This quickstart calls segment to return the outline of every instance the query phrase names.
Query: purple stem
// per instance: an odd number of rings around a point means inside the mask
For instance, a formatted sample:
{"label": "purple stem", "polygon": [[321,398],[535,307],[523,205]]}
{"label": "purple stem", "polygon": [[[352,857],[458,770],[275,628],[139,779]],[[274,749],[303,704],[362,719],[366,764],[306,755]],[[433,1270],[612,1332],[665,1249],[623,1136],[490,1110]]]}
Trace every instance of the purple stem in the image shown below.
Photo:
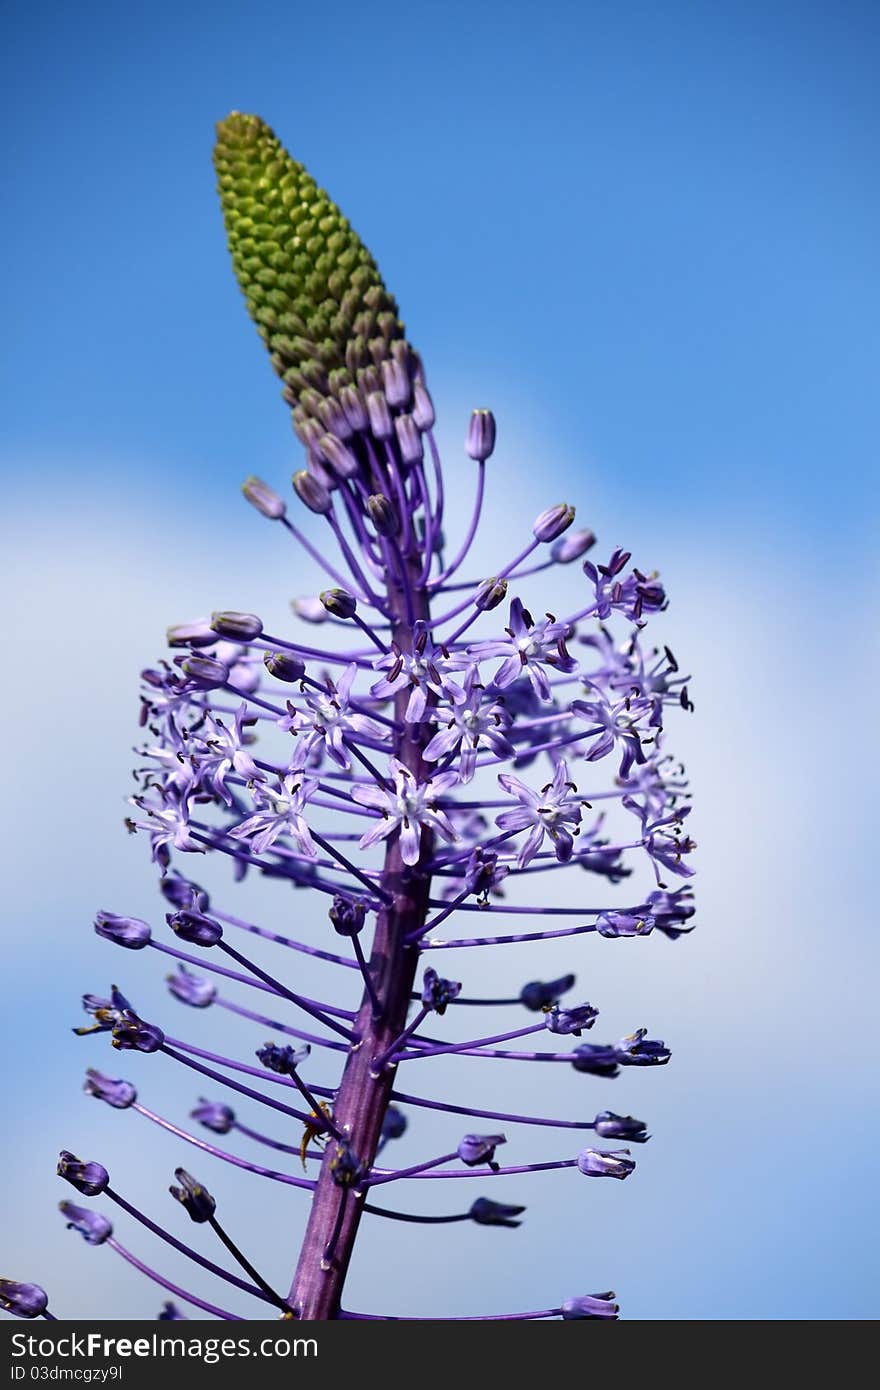
{"label": "purple stem", "polygon": [[200,1299],[195,1295],[181,1288],[154,1271],[121,1245],[111,1236],[105,1243],[129,1263],[166,1290],[219,1319],[226,1320],[245,1321],[241,1317]]}
{"label": "purple stem", "polygon": [[200,1266],[243,1291],[265,1301],[276,1302],[276,1298],[270,1296],[259,1288],[253,1286],[219,1266],[169,1233],[109,1187],[104,1190],[107,1197],[161,1239]]}
{"label": "purple stem", "polygon": [[497,1043],[538,1032],[545,1032],[545,1024],[539,1023],[527,1027],[480,1039],[471,1040],[460,1043],[430,1045],[417,1051],[405,1052],[398,1052],[395,1058],[397,1062],[431,1056],[462,1052],[491,1046]]}
{"label": "purple stem", "polygon": [[475,501],[469,526],[461,546],[454,560],[433,581],[431,587],[435,589],[441,588],[447,579],[457,571],[469,552],[476,535],[482,511],[485,487],[485,461],[480,461],[478,465],[478,475]]}
{"label": "purple stem", "polygon": [[286,989],[283,985],[221,939],[216,943],[219,948],[257,977],[274,988],[277,993],[288,999],[318,1021],[350,1042],[353,1037],[352,1032],[331,1019],[324,1011],[325,1007],[335,1014],[350,1017],[349,1013],[331,1006],[324,1006]]}
{"label": "purple stem", "polygon": [[[288,531],[322,569],[342,587],[348,589],[351,581],[330,565],[319,550],[311,544],[308,540],[285,516],[280,519]],[[357,595],[362,601],[369,602],[362,593]]]}
{"label": "purple stem", "polygon": [[[171,1046],[167,1040],[161,1049],[166,1055],[196,1071],[256,1101],[280,1112],[304,1124],[309,1123],[310,1117],[245,1086],[178,1052],[175,1047],[187,1045],[178,1043],[172,1039]],[[225,1063],[254,1075],[261,1075],[256,1069],[229,1062]],[[213,1057],[216,1055],[189,1048],[199,1056]],[[263,1079],[283,1081],[283,1078],[274,1078],[267,1074]]]}
{"label": "purple stem", "polygon": [[146,1108],[139,1103],[134,1103],[131,1108],[155,1124],[212,1156],[250,1173],[288,1185],[311,1191],[315,1188],[315,1181],[271,1170],[242,1159],[200,1139]]}
{"label": "purple stem", "polygon": [[212,1003],[251,1021],[258,1023],[286,1035],[294,1037],[311,1045],[344,1052],[348,1050],[346,1044],[325,1039],[305,1032],[256,1013],[231,1001],[216,995]]}

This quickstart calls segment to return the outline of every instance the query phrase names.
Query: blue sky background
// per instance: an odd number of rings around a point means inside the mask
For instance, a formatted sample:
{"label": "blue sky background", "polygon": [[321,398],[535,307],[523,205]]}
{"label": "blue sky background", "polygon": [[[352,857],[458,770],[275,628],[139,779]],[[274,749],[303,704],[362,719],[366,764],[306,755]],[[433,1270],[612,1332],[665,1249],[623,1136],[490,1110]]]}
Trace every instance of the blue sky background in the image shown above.
{"label": "blue sky background", "polygon": [[[877,9],[866,4],[444,4],[67,5],[32,2],[4,6],[0,89],[6,156],[2,294],[9,349],[0,382],[9,676],[2,686],[7,754],[4,896],[8,968],[2,1023],[7,1113],[3,1273],[44,1282],[60,1315],[152,1316],[162,1297],[62,1230],[53,1157],[62,1145],[108,1162],[120,1188],[172,1222],[163,1191],[181,1148],[78,1094],[85,1048],[69,1036],[78,994],[115,979],[162,1010],[160,972],[93,939],[88,926],[97,905],[158,918],[158,899],[143,849],[121,831],[139,667],[159,653],[165,623],[223,605],[277,613],[315,579],[240,503],[238,482],[253,470],[281,485],[296,463],[296,440],[229,270],[210,164],[213,122],[233,108],[259,111],[344,208],[376,254],[428,365],[450,477],[470,486],[460,443],[469,407],[491,404],[499,417],[492,542],[565,495],[607,546],[623,541],[666,577],[673,603],[662,630],[695,673],[696,714],[678,733],[698,797],[700,931],[679,944],[591,942],[574,964],[622,1032],[644,1021],[676,1047],[672,1066],[575,1101],[644,1114],[656,1135],[628,1184],[532,1184],[529,1223],[518,1233],[447,1230],[426,1255],[397,1229],[369,1237],[352,1274],[351,1305],[424,1315],[542,1305],[575,1292],[616,1286],[629,1316],[645,1318],[863,1318],[876,1316],[876,1082],[870,1057],[875,1026],[874,756],[869,695],[876,688],[878,340]],[[302,1204],[283,1204],[290,1248],[278,1250],[278,1197],[204,1168],[280,1280],[292,1261]],[[144,1100],[180,1119],[194,1089],[167,1069],[144,1076]],[[537,1069],[532,1108],[572,1105],[570,1080]],[[534,958],[496,967],[512,980],[552,971]],[[524,1081],[483,1076],[500,1100]],[[423,1131],[406,1141],[421,1156],[433,1139]],[[379,1299],[374,1270],[391,1269]]]}

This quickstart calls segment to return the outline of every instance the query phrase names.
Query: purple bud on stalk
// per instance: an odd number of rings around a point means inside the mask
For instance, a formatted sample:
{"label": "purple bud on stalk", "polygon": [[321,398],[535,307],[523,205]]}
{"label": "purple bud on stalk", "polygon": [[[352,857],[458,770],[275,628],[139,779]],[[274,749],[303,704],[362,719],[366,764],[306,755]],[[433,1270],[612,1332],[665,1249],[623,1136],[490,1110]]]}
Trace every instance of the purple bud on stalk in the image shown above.
{"label": "purple bud on stalk", "polygon": [[551,554],[552,558],[556,563],[567,564],[580,558],[596,543],[596,537],[590,529],[582,529],[570,533],[553,543]]}
{"label": "purple bud on stalk", "polygon": [[226,1134],[232,1129],[235,1123],[235,1113],[229,1106],[219,1102],[210,1102],[202,1098],[197,1105],[190,1113],[190,1117],[209,1130],[218,1134]]}
{"label": "purple bud on stalk", "polygon": [[407,1130],[408,1122],[404,1113],[394,1105],[389,1105],[382,1123],[381,1136],[386,1141],[395,1140],[401,1137]]}
{"label": "purple bud on stalk", "polygon": [[490,611],[500,605],[505,600],[508,589],[508,580],[495,577],[483,581],[476,590],[473,601],[476,608],[481,612]]}
{"label": "purple bud on stalk", "polygon": [[109,1185],[109,1174],[104,1166],[96,1162],[84,1162],[68,1151],[61,1151],[56,1170],[57,1175],[69,1182],[77,1191],[87,1196],[100,1195]]}
{"label": "purple bud on stalk", "polygon": [[408,373],[403,365],[393,360],[384,360],[381,365],[382,385],[389,404],[393,409],[404,409],[409,402],[411,391],[411,385]]}
{"label": "purple bud on stalk", "polygon": [[352,431],[361,432],[367,428],[368,422],[368,417],[362,396],[356,387],[347,384],[340,392],[340,403],[346,419]]}
{"label": "purple bud on stalk", "polygon": [[521,991],[520,998],[525,1007],[534,1012],[539,1012],[556,1004],[561,996],[573,987],[576,977],[570,974],[549,982],[533,981],[525,985]]}
{"label": "purple bud on stalk", "polygon": [[305,673],[305,663],[300,659],[286,652],[266,651],[263,660],[266,668],[270,675],[277,679],[287,683],[295,683],[300,681]]}
{"label": "purple bud on stalk", "polygon": [[2,1278],[0,1282],[0,1309],[22,1319],[32,1319],[42,1316],[48,1307],[48,1295],[39,1285]]}
{"label": "purple bud on stalk", "polygon": [[423,980],[423,988],[421,997],[424,1007],[435,1012],[440,1016],[444,1014],[449,1003],[458,997],[462,988],[461,983],[441,978],[433,968],[429,967],[424,973]]}
{"label": "purple bud on stalk", "polygon": [[488,1198],[480,1197],[474,1201],[469,1211],[469,1216],[475,1223],[480,1225],[516,1228],[522,1224],[517,1218],[527,1209],[523,1206],[507,1204],[494,1201]]}
{"label": "purple bud on stalk", "polygon": [[543,543],[554,541],[572,525],[575,515],[575,508],[567,504],[558,504],[547,509],[536,518],[533,528],[533,533],[536,539]]}
{"label": "purple bud on stalk", "polygon": [[570,1299],[563,1303],[561,1311],[563,1320],[595,1319],[618,1320],[619,1306],[615,1300],[617,1296],[611,1291],[601,1294],[587,1295]]}
{"label": "purple bud on stalk", "polygon": [[189,656],[181,664],[181,669],[190,681],[198,688],[206,691],[215,689],[225,684],[229,678],[229,668],[224,662],[204,656]]}
{"label": "purple bud on stalk", "polygon": [[313,624],[321,624],[327,620],[327,612],[320,600],[317,596],[300,596],[291,601],[291,609],[297,617],[306,622]]}
{"label": "purple bud on stalk", "polygon": [[560,1008],[557,1004],[547,1013],[545,1024],[549,1031],[555,1034],[580,1036],[583,1030],[591,1028],[599,1012],[595,1007],[588,1003],[574,1008]]}
{"label": "purple bud on stalk", "polygon": [[158,1315],[157,1320],[188,1320],[173,1301],[169,1300],[163,1303],[161,1311]]}
{"label": "purple bud on stalk", "polygon": [[468,1134],[463,1137],[458,1146],[457,1151],[458,1157],[466,1166],[471,1167],[486,1163],[494,1172],[499,1166],[494,1159],[496,1148],[507,1141],[503,1134],[482,1135]]}
{"label": "purple bud on stalk", "polygon": [[173,648],[186,647],[197,648],[214,645],[217,641],[217,635],[206,620],[196,620],[189,623],[176,624],[167,628],[166,637],[168,645]]}
{"label": "purple bud on stalk", "polygon": [[148,924],[140,919],[125,917],[102,911],[97,914],[95,922],[95,933],[101,937],[129,949],[142,949],[150,943],[152,933]]}
{"label": "purple bud on stalk", "polygon": [[252,506],[268,519],[276,520],[282,518],[286,512],[285,504],[281,497],[258,477],[250,476],[242,486],[242,491],[245,497]]}
{"label": "purple bud on stalk", "polygon": [[467,455],[475,461],[482,462],[489,458],[494,451],[496,440],[496,421],[491,411],[487,409],[474,409],[471,415],[465,445]]}
{"label": "purple bud on stalk", "polygon": [[209,1221],[214,1215],[216,1204],[211,1194],[194,1178],[185,1169],[178,1167],[175,1171],[175,1177],[179,1186],[171,1185],[169,1189],[170,1194],[181,1204],[194,1223],[201,1224]]}
{"label": "purple bud on stalk", "polygon": [[320,600],[327,612],[339,618],[346,619],[352,618],[357,610],[357,602],[354,596],[346,590],[339,588],[334,588],[323,591],[320,595]]}
{"label": "purple bud on stalk", "polygon": [[359,471],[360,466],[357,458],[351,449],[344,443],[331,434],[323,434],[319,441],[319,450],[321,455],[339,479],[349,479],[355,477]]}
{"label": "purple bud on stalk", "polygon": [[213,612],[210,626],[219,637],[236,642],[248,642],[260,636],[263,630],[262,621],[256,615],[232,611]]}
{"label": "purple bud on stalk", "polygon": [[422,437],[411,415],[403,414],[395,417],[394,424],[399,449],[404,463],[410,465],[418,464],[424,456]]}
{"label": "purple bud on stalk", "polygon": [[577,1157],[577,1168],[584,1176],[602,1176],[622,1180],[629,1176],[637,1165],[628,1157],[629,1149],[609,1151],[586,1148]]}
{"label": "purple bud on stalk", "polygon": [[384,537],[393,537],[400,533],[400,519],[396,509],[386,496],[379,494],[369,496],[366,503],[366,510],[378,534]]}
{"label": "purple bud on stalk", "polygon": [[300,1064],[308,1058],[311,1048],[307,1045],[298,1050],[288,1045],[282,1046],[272,1043],[267,1043],[260,1048],[256,1050],[256,1056],[263,1066],[274,1073],[281,1075],[292,1075]]}
{"label": "purple bud on stalk", "polygon": [[80,1207],[70,1201],[61,1201],[58,1208],[67,1219],[67,1229],[73,1229],[82,1235],[88,1245],[101,1245],[113,1234],[113,1228],[111,1222],[99,1212]]}
{"label": "purple bud on stalk", "polygon": [[332,509],[332,496],[326,485],[306,470],[301,470],[293,475],[292,484],[295,491],[300,500],[308,509],[317,514],[326,514]]}
{"label": "purple bud on stalk", "polygon": [[432,428],[435,422],[435,413],[433,403],[429,393],[422,382],[416,381],[413,387],[413,398],[412,415],[415,422],[420,431],[425,432]]}
{"label": "purple bud on stalk", "polygon": [[210,981],[187,971],[184,965],[180,965],[175,972],[165,977],[170,993],[179,1001],[191,1007],[202,1009],[212,1005],[217,994],[216,986]]}
{"label": "purple bud on stalk", "polygon": [[126,1109],[137,1101],[137,1089],[127,1080],[108,1078],[95,1069],[89,1068],[86,1073],[86,1080],[83,1088],[87,1094],[103,1101],[115,1109]]}
{"label": "purple bud on stalk", "polygon": [[386,397],[381,391],[376,390],[369,392],[366,398],[366,404],[370,431],[377,441],[390,440],[394,433],[394,428]]}
{"label": "purple bud on stalk", "polygon": [[364,905],[361,901],[339,895],[335,895],[328,914],[335,931],[342,936],[351,937],[358,935],[364,927],[366,916],[366,910]]}
{"label": "purple bud on stalk", "polygon": [[223,937],[223,928],[217,921],[198,911],[184,909],[166,916],[166,921],[176,936],[188,943],[207,949],[216,945]]}
{"label": "purple bud on stalk", "polygon": [[639,1143],[648,1142],[647,1125],[631,1116],[621,1116],[609,1111],[604,1111],[597,1115],[594,1124],[596,1133],[602,1138],[617,1138]]}

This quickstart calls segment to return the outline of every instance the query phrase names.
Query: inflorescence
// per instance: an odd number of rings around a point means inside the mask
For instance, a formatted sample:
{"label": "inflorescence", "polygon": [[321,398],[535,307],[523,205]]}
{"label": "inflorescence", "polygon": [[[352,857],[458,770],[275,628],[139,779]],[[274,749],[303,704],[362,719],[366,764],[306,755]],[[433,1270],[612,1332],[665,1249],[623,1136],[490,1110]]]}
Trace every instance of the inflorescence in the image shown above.
{"label": "inflorescence", "polygon": [[[138,918],[98,912],[94,931],[127,951],[152,949],[170,958],[169,993],[183,1006],[226,1010],[259,1026],[264,1040],[248,1061],[203,1050],[146,1019],[119,989],[82,1000],[90,1021],[77,1034],[107,1034],[114,1050],[160,1054],[226,1094],[196,1099],[192,1132],[144,1106],[131,1082],[89,1067],[85,1091],[115,1109],[132,1111],[218,1161],[311,1195],[302,1246],[289,1290],[279,1291],[261,1276],[219,1221],[214,1196],[182,1167],[169,1190],[193,1223],[210,1227],[239,1272],[208,1259],[116,1192],[103,1165],[62,1151],[57,1171],[77,1192],[60,1210],[89,1245],[105,1245],[173,1296],[219,1319],[243,1318],[174,1284],[117,1241],[109,1218],[90,1202],[100,1197],[236,1291],[291,1318],[376,1318],[391,1315],[343,1310],[341,1293],[361,1218],[516,1228],[525,1208],[482,1195],[426,1215],[375,1198],[404,1179],[486,1180],[567,1167],[586,1177],[628,1178],[635,1166],[630,1149],[649,1138],[644,1121],[602,1108],[588,1121],[495,1111],[477,1100],[410,1093],[409,1064],[445,1055],[561,1064],[606,1080],[626,1068],[665,1065],[671,1052],[641,1026],[615,1042],[585,1042],[600,1011],[591,1002],[566,1002],[576,976],[530,981],[512,998],[476,999],[432,964],[453,949],[464,977],[471,948],[580,936],[676,938],[691,928],[689,802],[684,770],[664,749],[666,710],[690,705],[687,684],[670,650],[645,642],[646,621],[667,606],[663,585],[617,548],[600,564],[593,533],[575,529],[572,505],[548,506],[492,575],[461,578],[482,518],[487,467],[497,444],[492,412],[474,410],[465,440],[477,492],[471,520],[457,546],[444,537],[444,486],[425,374],[372,259],[344,218],[258,118],[235,114],[220,125],[215,162],[235,270],[283,387],[306,458],[292,485],[304,518],[292,520],[284,497],[255,476],[243,485],[249,504],[315,562],[325,586],[317,597],[295,600],[296,631],[267,632],[258,615],[228,610],[168,629],[170,655],[143,673],[143,736],[127,828],[149,840],[167,909],[163,934]],[[231,913],[195,882],[201,856],[229,862],[236,881],[257,874],[308,892],[315,932],[307,939],[282,935]],[[361,999],[350,1008],[304,995],[283,963],[270,973],[233,942],[250,933],[320,961]],[[598,1143],[539,1162],[508,1162],[504,1126],[589,1131]],[[426,1108],[449,1117],[449,1151],[403,1167],[387,1167],[384,1152]],[[504,1315],[509,1319],[616,1319],[614,1293],[565,1297],[554,1307]],[[472,1005],[508,1009],[514,1026],[486,1025],[461,1042],[443,1038],[434,1023]],[[0,1280],[0,1307],[22,1318],[53,1317],[41,1287]],[[554,571],[572,565],[584,573],[575,611],[544,611]],[[239,1134],[286,1158],[279,1169],[259,1165],[226,1148]],[[311,1051],[337,1055],[339,1080],[330,1088],[309,1080]],[[628,901],[625,883],[640,856],[653,870],[655,887]],[[583,884],[601,884],[623,902],[582,906]],[[548,905],[548,875],[567,873],[565,905]],[[160,1319],[185,1316],[166,1301]]]}

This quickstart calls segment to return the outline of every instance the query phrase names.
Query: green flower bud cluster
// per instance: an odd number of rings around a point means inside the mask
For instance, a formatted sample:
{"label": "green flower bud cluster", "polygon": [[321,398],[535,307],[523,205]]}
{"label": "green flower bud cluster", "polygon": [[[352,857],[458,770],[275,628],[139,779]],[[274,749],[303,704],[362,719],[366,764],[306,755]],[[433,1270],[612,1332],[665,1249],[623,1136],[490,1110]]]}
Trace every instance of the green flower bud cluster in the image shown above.
{"label": "green flower bud cluster", "polygon": [[268,126],[256,116],[235,112],[218,124],[214,160],[221,203],[235,272],[251,314],[271,354],[272,364],[284,383],[283,397],[292,407],[298,434],[314,420],[327,430],[329,417],[339,418],[338,402],[352,408],[357,396],[372,389],[383,362],[395,361],[414,375],[418,363],[405,338],[396,303],[384,285],[375,261],[341,212],[300,164],[293,160]]}

